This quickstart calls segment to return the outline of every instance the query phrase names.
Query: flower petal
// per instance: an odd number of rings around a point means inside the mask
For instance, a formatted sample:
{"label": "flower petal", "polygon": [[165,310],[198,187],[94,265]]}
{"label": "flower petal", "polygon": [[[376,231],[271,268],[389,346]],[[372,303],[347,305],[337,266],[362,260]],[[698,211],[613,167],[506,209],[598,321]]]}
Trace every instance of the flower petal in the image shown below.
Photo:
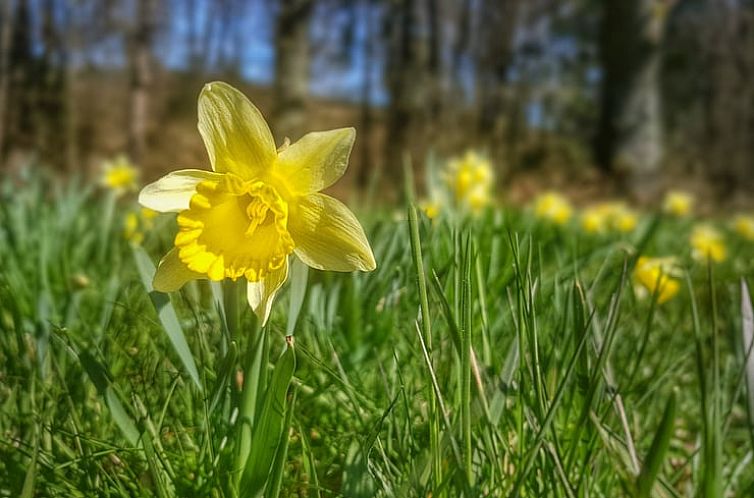
{"label": "flower petal", "polygon": [[159,264],[153,280],[153,286],[155,290],[162,292],[171,292],[176,291],[181,288],[184,284],[191,280],[205,278],[205,275],[190,270],[180,259],[178,253],[178,249],[174,248],[162,258]]}
{"label": "flower petal", "polygon": [[344,128],[321,132],[313,132],[306,135],[296,142],[281,150],[277,160],[276,173],[281,176],[292,190],[300,194],[308,194],[317,192],[331,185],[341,177],[347,168],[349,158],[354,142],[356,133],[354,128]]}
{"label": "flower petal", "polygon": [[296,245],[294,251],[305,264],[317,269],[337,271],[373,271],[377,266],[371,249],[362,227],[352,212],[341,202],[324,194],[313,194],[299,199],[297,203],[292,205],[288,223],[288,228]]}
{"label": "flower petal", "polygon": [[260,326],[264,325],[268,319],[270,314],[275,295],[287,278],[288,274],[288,259],[278,270],[271,272],[262,280],[255,282],[249,281],[247,285],[247,299],[250,306],[260,321]]}
{"label": "flower petal", "polygon": [[204,141],[213,169],[220,173],[233,173],[245,179],[256,177],[271,167],[276,157],[276,149],[272,135],[264,118],[258,109],[239,91],[226,83],[220,82],[213,82],[205,85],[199,97],[198,108],[198,127]]}
{"label": "flower petal", "polygon": [[144,187],[139,194],[139,203],[145,207],[160,212],[179,212],[189,208],[189,202],[195,191],[196,185],[201,181],[221,178],[220,174],[199,170],[189,169],[175,171]]}

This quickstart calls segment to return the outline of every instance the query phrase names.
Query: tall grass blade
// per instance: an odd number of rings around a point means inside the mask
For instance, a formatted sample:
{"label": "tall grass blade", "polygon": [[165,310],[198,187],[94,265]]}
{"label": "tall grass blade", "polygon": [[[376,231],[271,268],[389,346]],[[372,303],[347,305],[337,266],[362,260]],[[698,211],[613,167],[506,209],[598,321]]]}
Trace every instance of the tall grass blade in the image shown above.
{"label": "tall grass blade", "polygon": [[155,291],[152,285],[152,281],[155,273],[155,267],[148,255],[141,247],[135,246],[132,252],[143,284],[157,312],[160,321],[183,365],[189,375],[199,390],[203,390],[197,368],[176,313],[168,295]]}
{"label": "tall grass blade", "polygon": [[747,398],[748,420],[753,450],[754,448],[754,311],[752,307],[750,293],[746,282],[742,277],[741,282],[741,304],[742,326],[742,332],[745,372],[745,379]]}
{"label": "tall grass blade", "polygon": [[643,464],[641,471],[637,479],[637,498],[649,498],[654,483],[660,470],[670,443],[674,428],[676,405],[676,395],[673,391],[667,403],[659,426]]}
{"label": "tall grass blade", "polygon": [[282,437],[287,437],[287,433],[283,434],[284,423],[287,411],[291,407],[286,407],[286,398],[288,390],[296,365],[294,349],[290,340],[288,345],[278,361],[271,381],[265,395],[261,411],[254,424],[252,439],[252,445],[240,483],[240,496],[252,498],[259,496],[264,492]]}
{"label": "tall grass blade", "polygon": [[106,368],[89,353],[85,351],[78,354],[78,358],[80,363],[97,390],[99,395],[103,397],[114,421],[127,441],[133,446],[137,446],[139,439],[139,432],[131,417],[123,406],[119,398],[112,385]]}
{"label": "tall grass blade", "polygon": [[294,335],[299,315],[303,305],[306,293],[308,278],[308,266],[302,262],[297,258],[293,258],[290,267],[290,273],[289,277],[290,285],[290,294],[286,328],[286,335],[290,336]]}

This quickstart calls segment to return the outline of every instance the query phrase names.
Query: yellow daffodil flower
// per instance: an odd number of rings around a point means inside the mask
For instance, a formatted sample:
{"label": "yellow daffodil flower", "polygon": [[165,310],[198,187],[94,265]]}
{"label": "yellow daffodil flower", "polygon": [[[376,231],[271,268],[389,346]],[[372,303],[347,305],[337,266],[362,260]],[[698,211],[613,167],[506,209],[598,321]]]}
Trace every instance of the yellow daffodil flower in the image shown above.
{"label": "yellow daffodil flower", "polygon": [[566,198],[555,192],[546,192],[538,197],[535,201],[534,206],[534,210],[537,217],[548,220],[561,225],[567,223],[571,218],[573,210],[570,203]]}
{"label": "yellow daffodil flower", "polygon": [[754,216],[748,215],[739,215],[734,218],[733,223],[733,227],[736,233],[747,240],[754,241]]}
{"label": "yellow daffodil flower", "polygon": [[721,233],[711,226],[707,225],[698,225],[692,232],[690,238],[690,242],[692,249],[692,256],[697,260],[706,262],[708,258],[714,262],[721,262],[725,260],[727,252]]}
{"label": "yellow daffodil flower", "polygon": [[176,291],[191,279],[246,279],[248,302],[263,324],[267,321],[275,294],[287,278],[289,257],[292,253],[312,268],[337,271],[370,271],[376,268],[375,259],[362,227],[351,211],[339,201],[319,191],[333,184],[345,171],[355,136],[354,128],[309,133],[296,142],[276,150],[272,134],[260,111],[240,92],[226,83],[214,82],[204,86],[198,101],[198,127],[205,144],[213,171],[180,169],[143,188],[139,197],[141,205],[160,212],[176,212],[179,230],[174,242],[175,247],[161,260],[154,278],[154,289],[164,292]]}
{"label": "yellow daffodil flower", "polygon": [[102,185],[119,195],[127,192],[136,190],[139,173],[138,169],[129,161],[127,157],[121,155],[103,164],[103,171],[101,181]]}
{"label": "yellow daffodil flower", "polygon": [[669,191],[665,196],[663,203],[663,211],[668,214],[679,217],[683,217],[690,214],[693,206],[694,199],[692,195],[688,193],[680,191]]}
{"label": "yellow daffodil flower", "polygon": [[142,207],[139,212],[129,212],[124,221],[124,238],[128,241],[139,246],[143,241],[144,237],[144,233],[152,228],[154,224],[154,218],[160,213],[148,208]]}
{"label": "yellow daffodil flower", "polygon": [[472,151],[468,151],[463,157],[449,161],[445,176],[445,180],[452,192],[457,206],[477,213],[491,203],[491,191],[493,184],[493,173],[490,161]]}
{"label": "yellow daffodil flower", "polygon": [[595,234],[602,233],[606,231],[608,227],[607,213],[599,206],[591,207],[584,210],[581,216],[581,225],[585,232]]}
{"label": "yellow daffodil flower", "polygon": [[611,225],[616,230],[623,233],[628,233],[633,231],[636,227],[638,223],[638,218],[637,214],[622,203],[617,203],[612,207],[611,214]]}
{"label": "yellow daffodil flower", "polygon": [[583,211],[581,218],[582,228],[589,233],[603,233],[609,229],[625,233],[633,231],[636,227],[638,223],[638,217],[636,213],[621,202],[604,202],[588,208]]}
{"label": "yellow daffodil flower", "polygon": [[424,200],[419,205],[420,208],[430,220],[434,220],[439,216],[440,212],[440,205],[438,201],[434,201]]}
{"label": "yellow daffodil flower", "polygon": [[633,273],[633,277],[638,289],[651,295],[657,295],[657,303],[661,304],[666,302],[675,296],[679,290],[680,286],[675,271],[676,264],[674,258],[652,258],[643,256],[638,259]]}

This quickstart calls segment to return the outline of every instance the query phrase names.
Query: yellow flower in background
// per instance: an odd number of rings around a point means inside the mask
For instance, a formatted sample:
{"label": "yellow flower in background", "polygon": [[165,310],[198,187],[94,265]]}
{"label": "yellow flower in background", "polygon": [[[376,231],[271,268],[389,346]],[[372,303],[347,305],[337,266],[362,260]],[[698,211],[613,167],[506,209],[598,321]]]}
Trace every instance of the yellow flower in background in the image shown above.
{"label": "yellow flower in background", "polygon": [[694,228],[690,237],[690,242],[692,249],[692,257],[700,261],[707,261],[708,258],[714,262],[723,262],[726,258],[727,250],[722,236],[719,231],[709,225],[699,225]]}
{"label": "yellow flower in background", "polygon": [[430,220],[434,220],[439,216],[440,212],[440,205],[438,201],[433,201],[425,200],[420,203],[419,207]]}
{"label": "yellow flower in background", "polygon": [[638,223],[638,214],[621,202],[604,202],[590,207],[584,210],[581,216],[581,224],[583,229],[589,233],[605,233],[608,229],[626,233],[633,231],[636,227]]}
{"label": "yellow flower in background", "polygon": [[537,217],[551,221],[557,224],[565,224],[571,218],[573,210],[571,204],[566,198],[555,192],[546,192],[537,197],[534,203],[534,210]]}
{"label": "yellow flower in background", "polygon": [[154,218],[160,213],[148,208],[142,207],[139,212],[129,212],[124,220],[124,229],[123,233],[126,240],[134,244],[139,245],[143,242],[145,232],[152,229],[154,224]]}
{"label": "yellow flower in background", "polygon": [[754,240],[754,216],[748,215],[739,215],[734,218],[733,223],[733,227],[736,233],[742,237],[750,241]]}
{"label": "yellow flower in background", "polygon": [[636,227],[638,223],[638,215],[632,210],[623,204],[619,203],[613,206],[611,213],[611,225],[616,230],[623,233],[628,233],[633,231]]}
{"label": "yellow flower in background", "polygon": [[213,171],[180,169],[143,188],[138,199],[142,205],[160,212],[176,212],[179,230],[174,242],[175,246],[160,262],[154,280],[154,289],[164,292],[176,291],[191,279],[247,279],[247,300],[263,325],[267,321],[275,294],[288,277],[288,256],[294,253],[306,264],[314,268],[335,271],[372,271],[376,264],[370,245],[359,222],[350,210],[338,200],[318,192],[333,184],[346,170],[356,131],[352,128],[309,133],[295,143],[276,149],[270,129],[258,109],[238,90],[223,82],[213,82],[204,86],[198,100],[199,130],[205,144]]}
{"label": "yellow flower in background", "polygon": [[104,163],[101,181],[102,185],[119,195],[129,191],[135,191],[138,186],[139,171],[124,155],[120,155],[113,159]]}
{"label": "yellow flower in background", "polygon": [[637,261],[633,274],[634,281],[641,290],[652,295],[657,295],[657,303],[660,304],[666,302],[676,295],[680,287],[675,269],[676,265],[674,258],[653,258],[641,256]]}
{"label": "yellow flower in background", "polygon": [[581,226],[586,232],[596,234],[605,232],[609,226],[608,220],[609,218],[609,214],[604,204],[589,207],[584,210],[581,215]]}
{"label": "yellow flower in background", "polygon": [[679,217],[683,217],[690,214],[693,206],[694,200],[693,196],[687,192],[679,191],[670,191],[666,193],[663,203],[663,211],[668,214]]}
{"label": "yellow flower in background", "polygon": [[489,160],[472,151],[468,151],[464,156],[450,161],[444,176],[446,181],[452,192],[457,206],[476,212],[480,211],[490,203],[492,197],[491,192],[493,184],[493,171]]}

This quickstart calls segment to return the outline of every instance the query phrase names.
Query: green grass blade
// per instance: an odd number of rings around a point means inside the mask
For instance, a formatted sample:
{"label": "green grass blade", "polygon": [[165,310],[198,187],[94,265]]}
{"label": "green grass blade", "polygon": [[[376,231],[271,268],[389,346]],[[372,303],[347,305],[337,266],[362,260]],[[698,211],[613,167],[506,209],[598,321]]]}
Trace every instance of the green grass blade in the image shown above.
{"label": "green grass blade", "polygon": [[295,350],[290,342],[278,361],[271,381],[265,395],[261,411],[254,424],[251,448],[240,483],[240,496],[247,497],[253,497],[260,496],[264,491],[279,445],[282,436],[288,436],[282,433],[287,410],[286,403],[286,396],[295,368]]}
{"label": "green grass blade", "polygon": [[299,315],[303,305],[306,293],[308,278],[308,266],[302,262],[297,258],[293,258],[290,267],[289,281],[290,283],[290,291],[289,306],[286,327],[286,335],[290,336],[294,335]]}
{"label": "green grass blade", "polygon": [[168,295],[154,290],[152,283],[155,272],[155,267],[148,255],[141,247],[135,246],[132,251],[143,284],[157,312],[160,321],[184,367],[198,388],[202,391],[202,387],[197,368],[176,313]]}
{"label": "green grass blade", "polygon": [[676,405],[676,395],[673,391],[667,403],[659,426],[643,464],[640,474],[637,479],[637,498],[649,498],[654,483],[660,470],[670,443],[674,428]]}
{"label": "green grass blade", "polygon": [[134,447],[138,444],[140,434],[134,423],[132,418],[128,413],[122,404],[110,381],[106,368],[89,353],[85,351],[78,354],[78,358],[82,367],[87,374],[97,390],[99,395],[103,397],[114,421],[127,441]]}
{"label": "green grass blade", "polygon": [[742,326],[742,332],[744,359],[745,381],[747,397],[748,424],[751,436],[752,447],[754,450],[754,311],[752,307],[750,293],[746,282],[742,277],[741,282],[741,304]]}
{"label": "green grass blade", "polygon": [[289,404],[287,408],[278,446],[271,472],[270,483],[267,488],[265,494],[265,498],[277,498],[280,492],[284,470],[287,459],[289,440],[289,432],[291,427],[292,417],[295,406],[297,392],[294,387]]}

